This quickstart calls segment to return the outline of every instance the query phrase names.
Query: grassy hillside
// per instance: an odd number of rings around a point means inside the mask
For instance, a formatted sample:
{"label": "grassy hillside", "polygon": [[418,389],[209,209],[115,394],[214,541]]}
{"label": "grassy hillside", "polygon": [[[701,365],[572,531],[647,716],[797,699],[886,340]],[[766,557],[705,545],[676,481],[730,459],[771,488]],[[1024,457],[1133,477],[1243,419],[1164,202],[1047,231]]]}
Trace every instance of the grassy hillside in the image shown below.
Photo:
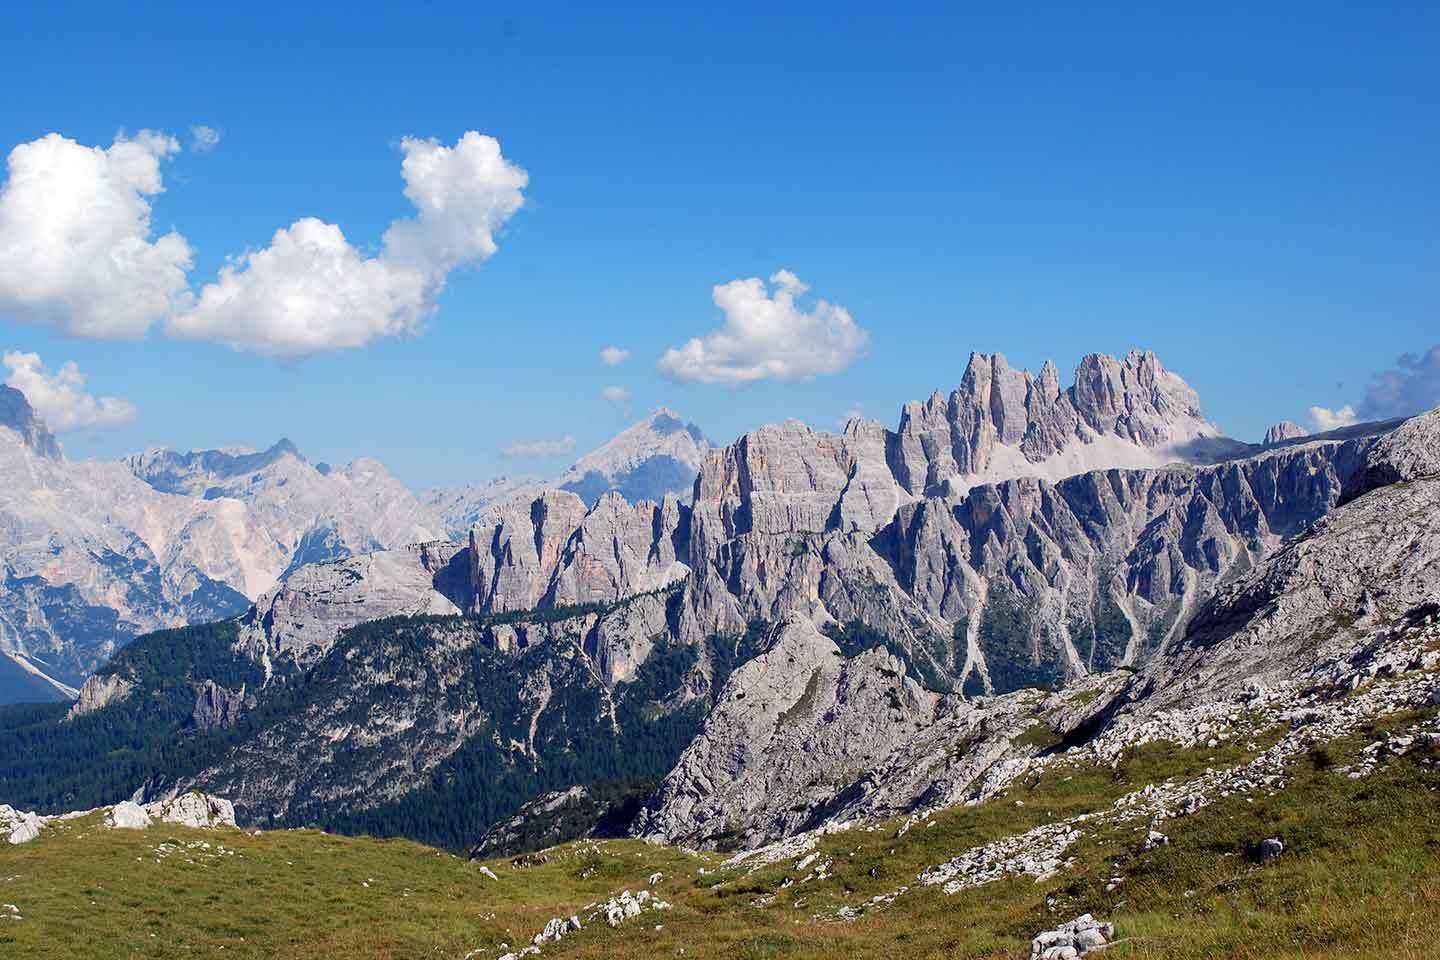
{"label": "grassy hillside", "polygon": [[[1163,824],[1171,845],[1142,853],[1135,824],[1096,827],[1068,851],[1075,861],[1050,879],[1011,878],[948,895],[915,882],[919,872],[979,844],[1079,813],[1109,809],[1118,797],[1149,784],[1239,763],[1255,751],[1233,746],[1186,751],[1159,743],[1133,751],[1115,768],[1061,764],[982,805],[945,810],[898,836],[900,823],[830,835],[819,842],[818,857],[797,871],[798,854],[757,870],[723,865],[724,857],[621,841],[575,843],[511,860],[471,862],[408,841],[337,837],[312,831],[198,831],[157,825],[142,833],[100,829],[99,814],[50,826],[30,845],[0,848],[0,904],[14,904],[23,920],[0,919],[0,956],[52,958],[84,956],[297,958],[494,957],[527,944],[552,916],[589,915],[595,903],[626,889],[651,889],[674,908],[649,910],[611,930],[599,919],[543,949],[543,956],[586,957],[1028,957],[1030,936],[1086,911],[1114,922],[1121,941],[1105,957],[1427,957],[1440,934],[1440,830],[1437,755],[1424,749],[1385,762],[1367,779],[1350,779],[1341,770],[1380,729],[1355,738],[1311,751],[1279,793],[1232,797]],[[1261,865],[1253,853],[1260,839],[1283,836],[1288,849],[1278,860]],[[908,888],[887,905],[869,901]],[[816,864],[828,861],[827,877],[814,877]]]}

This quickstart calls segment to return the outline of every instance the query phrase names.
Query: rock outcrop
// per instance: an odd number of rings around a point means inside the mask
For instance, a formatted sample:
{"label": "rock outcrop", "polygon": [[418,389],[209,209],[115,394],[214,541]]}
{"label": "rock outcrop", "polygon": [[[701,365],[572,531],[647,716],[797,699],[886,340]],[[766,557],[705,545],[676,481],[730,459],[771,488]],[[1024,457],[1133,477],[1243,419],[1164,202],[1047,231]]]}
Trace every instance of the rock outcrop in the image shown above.
{"label": "rock outcrop", "polygon": [[0,804],[0,835],[7,835],[10,844],[22,844],[37,839],[45,827],[53,822],[73,820],[97,812],[103,813],[102,824],[108,829],[145,830],[154,822],[165,822],[193,828],[235,827],[235,814],[233,804],[226,800],[193,791],[165,801],[144,805],[128,800],[94,811],[77,811],[49,816],[15,810],[8,805]]}
{"label": "rock outcrop", "polygon": [[1303,427],[1288,420],[1275,423],[1268,428],[1262,442],[1263,446],[1268,447],[1292,440],[1303,438],[1309,435],[1309,431]]}
{"label": "rock outcrop", "polygon": [[194,791],[189,791],[171,799],[147,804],[144,809],[149,816],[160,822],[171,823],[193,828],[236,827],[234,805],[228,800]]}
{"label": "rock outcrop", "polygon": [[439,541],[304,566],[277,588],[261,597],[241,619],[240,649],[271,670],[281,658],[305,665],[324,655],[343,630],[363,622],[392,616],[426,614],[458,614],[461,608],[438,588],[455,581],[449,567],[463,552],[460,544]]}
{"label": "rock outcrop", "polygon": [[42,817],[33,812],[15,810],[8,805],[0,804],[0,833],[6,836],[10,844],[18,845],[30,842],[38,837],[48,818]]}
{"label": "rock outcrop", "polygon": [[199,685],[190,722],[199,730],[206,732],[233,727],[241,718],[245,710],[255,704],[253,695],[247,695],[244,685],[233,691],[219,685],[208,678]]}
{"label": "rock outcrop", "polygon": [[1173,461],[1207,461],[1236,445],[1224,443],[1218,430],[1201,416],[1197,394],[1179,377],[1165,368],[1153,353],[1133,351],[1122,359],[1091,353],[1080,362],[1072,387],[1061,389],[1057,368],[1047,361],[1038,377],[1011,369],[1002,355],[972,354],[959,388],[947,398],[937,392],[927,403],[907,403],[890,454],[897,481],[912,495],[956,497],[977,483],[1017,476],[1035,476],[1053,480],[1097,468],[1156,466]]}
{"label": "rock outcrop", "polygon": [[905,663],[878,647],[850,659],[805,616],[789,615],[774,630],[765,651],[734,672],[702,728],[665,782],[637,828],[645,836],[702,843],[732,842],[744,848],[812,826],[826,816],[828,804],[862,772],[893,751],[920,724],[929,722],[938,699],[905,675]]}
{"label": "rock outcrop", "polygon": [[113,829],[123,829],[142,830],[148,828],[151,822],[151,815],[146,808],[132,801],[127,800],[116,804],[107,812],[104,823],[106,827]]}
{"label": "rock outcrop", "polygon": [[631,505],[616,493],[605,494],[589,509],[577,495],[554,490],[530,503],[501,510],[489,523],[472,529],[469,548],[471,608],[477,612],[497,612],[615,601],[627,596],[658,590],[683,577],[690,571],[682,561],[687,545],[689,511],[672,496],[657,504],[646,501]]}
{"label": "rock outcrop", "polygon": [[134,685],[130,680],[117,674],[91,676],[80,689],[76,702],[67,713],[66,719],[70,720],[97,711],[111,704],[121,702],[129,695]]}
{"label": "rock outcrop", "polygon": [[23,444],[40,456],[53,461],[63,460],[63,454],[59,443],[35,413],[24,394],[20,390],[0,383],[0,427],[14,432]]}

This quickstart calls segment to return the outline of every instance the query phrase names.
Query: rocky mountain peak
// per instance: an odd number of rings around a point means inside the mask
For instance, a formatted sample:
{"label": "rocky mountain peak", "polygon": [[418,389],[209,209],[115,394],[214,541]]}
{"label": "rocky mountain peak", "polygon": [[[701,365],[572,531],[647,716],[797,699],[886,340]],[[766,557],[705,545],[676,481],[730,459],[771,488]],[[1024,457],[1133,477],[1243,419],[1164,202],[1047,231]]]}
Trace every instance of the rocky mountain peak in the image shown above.
{"label": "rocky mountain peak", "polygon": [[1303,427],[1289,420],[1285,420],[1276,423],[1267,429],[1262,445],[1268,447],[1287,441],[1309,436],[1309,431]]}
{"label": "rocky mountain peak", "polygon": [[1202,416],[1197,395],[1181,377],[1166,369],[1153,352],[1133,350],[1122,359],[1097,353],[1082,358],[1070,388],[1061,389],[1057,366],[1047,360],[1038,376],[1012,368],[1002,354],[972,353],[958,388],[946,399],[937,391],[928,402],[904,406],[892,456],[899,482],[911,494],[958,495],[976,483],[1026,474],[1055,479],[1094,468],[1117,466],[1151,466],[1187,458],[1187,445],[1221,436]]}
{"label": "rocky mountain peak", "polygon": [[572,492],[591,505],[606,492],[618,491],[631,501],[648,500],[660,502],[667,494],[687,495],[705,454],[712,446],[701,430],[692,423],[686,423],[675,411],[662,407],[575,462],[556,482],[558,488]]}
{"label": "rocky mountain peak", "polygon": [[34,411],[24,394],[15,388],[0,383],[0,427],[6,427],[16,432],[27,446],[36,453],[49,459],[59,461],[63,456],[60,444]]}

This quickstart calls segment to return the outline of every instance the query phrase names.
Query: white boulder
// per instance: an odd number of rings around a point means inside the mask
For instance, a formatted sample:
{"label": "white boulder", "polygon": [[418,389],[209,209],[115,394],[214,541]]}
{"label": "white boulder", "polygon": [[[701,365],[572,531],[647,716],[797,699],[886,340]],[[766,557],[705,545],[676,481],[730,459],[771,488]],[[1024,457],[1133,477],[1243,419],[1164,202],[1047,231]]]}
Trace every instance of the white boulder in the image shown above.
{"label": "white boulder", "polygon": [[119,803],[110,809],[105,821],[107,827],[121,829],[146,829],[150,824],[151,818],[146,809],[135,803],[127,800]]}
{"label": "white boulder", "polygon": [[161,821],[196,828],[210,828],[222,826],[236,827],[234,807],[230,801],[195,791],[191,791],[173,799],[148,803],[144,809],[150,816]]}

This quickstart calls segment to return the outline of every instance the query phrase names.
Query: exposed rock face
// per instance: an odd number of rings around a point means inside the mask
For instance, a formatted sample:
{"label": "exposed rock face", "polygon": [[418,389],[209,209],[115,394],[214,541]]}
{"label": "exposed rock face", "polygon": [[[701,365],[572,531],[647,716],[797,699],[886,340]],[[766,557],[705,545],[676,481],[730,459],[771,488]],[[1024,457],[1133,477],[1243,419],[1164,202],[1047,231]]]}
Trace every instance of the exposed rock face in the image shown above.
{"label": "exposed rock face", "polygon": [[1309,431],[1291,421],[1285,420],[1277,423],[1268,428],[1261,445],[1268,447],[1287,441],[1303,438],[1309,435]]}
{"label": "exposed rock face", "polygon": [[1029,682],[1046,682],[1144,660],[1222,579],[1257,562],[1332,509],[1361,468],[1369,439],[1306,445],[1212,467],[1092,473],[1051,484],[1028,478],[977,488],[955,508],[931,499],[903,509],[874,546],[892,562],[899,584],[927,610],[965,627],[953,654],[964,661],[962,676],[983,675],[985,689],[1007,691]]}
{"label": "exposed rock face", "polygon": [[247,707],[254,704],[254,697],[247,697],[244,684],[235,692],[220,686],[208,678],[199,687],[191,721],[196,728],[205,732],[234,726],[240,719]]}
{"label": "exposed rock face", "polygon": [[0,428],[7,428],[15,433],[23,443],[38,455],[58,462],[63,456],[59,443],[41,420],[37,417],[22,391],[0,383]]}
{"label": "exposed rock face", "polygon": [[118,703],[126,698],[134,686],[128,679],[117,674],[102,676],[97,675],[89,678],[81,688],[76,702],[67,713],[67,719],[73,719],[103,708],[113,703]]}
{"label": "exposed rock face", "polygon": [[195,828],[236,827],[234,805],[228,800],[194,791],[189,791],[175,798],[148,804],[144,808],[147,815],[159,821]]}
{"label": "exposed rock face", "polygon": [[[850,659],[807,618],[792,614],[777,626],[765,651],[732,674],[701,732],[683,754],[638,829],[645,835],[706,843],[733,839],[744,847],[802,829],[823,818],[828,800],[911,733],[920,717],[928,721],[938,698],[905,676],[905,664],[880,647]],[[695,836],[695,824],[706,832]]]}
{"label": "exposed rock face", "polygon": [[1122,360],[1096,353],[1083,358],[1072,386],[1062,391],[1055,366],[1047,362],[1038,377],[1010,369],[1003,356],[973,354],[960,386],[947,400],[937,392],[928,402],[907,404],[890,449],[896,480],[912,495],[957,496],[976,483],[1016,476],[1038,476],[1053,480],[1096,468],[1156,466],[1176,460],[1208,460],[1229,451],[1216,428],[1201,417],[1197,395],[1177,375],[1165,369],[1153,353],[1133,351]]}
{"label": "exposed rock face", "polygon": [[1292,678],[1295,663],[1306,660],[1317,638],[1345,637],[1374,624],[1396,622],[1407,612],[1440,602],[1440,477],[1430,477],[1377,488],[1336,510],[1256,569],[1223,586],[1200,609],[1187,629],[1145,673],[1147,686],[1146,709],[1157,709],[1193,699],[1200,691],[1239,691],[1251,684],[1275,686]]}
{"label": "exposed rock face", "polygon": [[[913,430],[927,478],[917,493],[907,484],[905,436],[857,419],[839,436],[791,422],[760,429],[707,456],[694,485],[695,502],[630,503],[611,493],[591,504],[562,490],[492,512],[463,546],[448,541],[304,567],[243,619],[240,649],[262,664],[307,664],[304,706],[168,789],[192,785],[235,797],[258,821],[313,822],[323,813],[381,806],[429,783],[456,754],[550,790],[584,782],[562,766],[608,739],[720,701],[662,785],[640,824],[645,835],[680,842],[752,846],[787,834],[990,796],[1040,759],[1014,742],[1043,719],[1057,738],[1151,722],[1159,712],[1313,666],[1313,641],[1358,616],[1395,617],[1437,593],[1433,416],[1288,441],[1269,449],[1218,444],[1204,431],[1187,388],[1144,355],[1085,363],[1070,391],[1060,391],[1052,368],[1035,380],[977,360],[965,387],[949,435],[980,438],[944,455],[973,469],[1018,473],[992,483],[936,467],[944,450]],[[1112,459],[1163,458],[1164,467],[1095,469],[1051,482],[1035,468],[1069,470],[1071,450]],[[472,617],[342,630],[378,616],[464,610]],[[748,664],[765,624],[780,624]],[[1221,463],[1174,463],[1229,452]]]}
{"label": "exposed rock face", "polygon": [[672,496],[657,504],[643,501],[632,506],[617,494],[606,494],[589,511],[577,495],[558,491],[548,492],[530,504],[503,509],[489,524],[473,528],[470,539],[472,609],[485,612],[528,609],[617,600],[624,596],[656,590],[684,576],[689,570],[679,558],[685,553],[689,511]]}
{"label": "exposed rock face", "polygon": [[313,662],[328,650],[342,630],[365,621],[400,615],[429,614],[457,614],[460,608],[437,588],[451,582],[450,565],[462,552],[460,544],[438,541],[302,567],[279,587],[261,597],[241,621],[240,647],[255,660],[273,667],[274,660],[285,657],[302,664]]}
{"label": "exposed rock face", "polygon": [[1356,490],[1355,495],[1378,486],[1440,476],[1440,407],[1404,421],[1392,432],[1381,438],[1367,454],[1363,479]]}

